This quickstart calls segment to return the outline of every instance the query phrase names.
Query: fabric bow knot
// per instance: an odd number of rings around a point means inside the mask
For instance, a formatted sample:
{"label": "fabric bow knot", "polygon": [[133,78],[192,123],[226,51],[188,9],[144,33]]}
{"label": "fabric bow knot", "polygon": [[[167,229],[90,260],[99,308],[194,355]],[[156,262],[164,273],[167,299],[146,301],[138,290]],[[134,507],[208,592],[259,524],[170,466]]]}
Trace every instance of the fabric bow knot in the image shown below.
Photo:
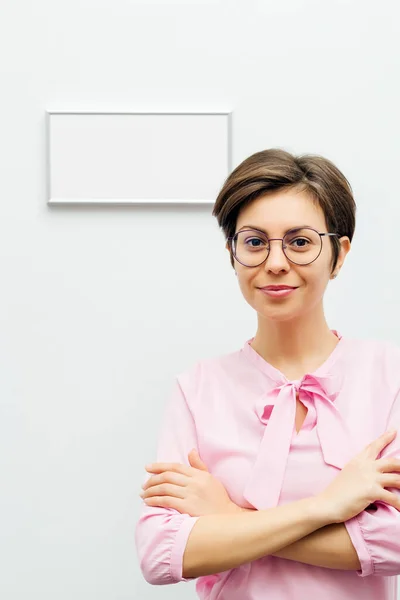
{"label": "fabric bow knot", "polygon": [[329,374],[318,376],[307,373],[301,380],[291,381],[283,380],[261,397],[256,409],[259,418],[266,426],[255,463],[244,491],[244,498],[258,510],[277,506],[282,486],[295,423],[296,407],[296,394],[299,393],[299,399],[308,407],[314,407],[316,418],[316,427],[325,463],[341,470],[351,457],[350,437],[343,419],[334,404],[340,390],[341,381],[339,377]]}

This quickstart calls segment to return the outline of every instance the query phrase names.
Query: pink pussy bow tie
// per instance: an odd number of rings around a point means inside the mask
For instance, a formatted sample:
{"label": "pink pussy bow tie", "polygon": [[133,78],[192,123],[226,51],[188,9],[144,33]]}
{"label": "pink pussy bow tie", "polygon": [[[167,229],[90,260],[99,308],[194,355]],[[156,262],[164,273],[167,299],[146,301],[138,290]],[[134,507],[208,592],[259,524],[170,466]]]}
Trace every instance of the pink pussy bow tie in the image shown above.
{"label": "pink pussy bow tie", "polygon": [[262,398],[257,411],[262,422],[265,406],[273,406],[271,415],[266,426],[255,463],[244,491],[244,498],[258,510],[277,506],[282,486],[295,423],[296,405],[296,392],[299,391],[299,399],[307,406],[314,406],[316,417],[316,427],[325,463],[341,469],[352,458],[351,440],[345,424],[334,403],[340,391],[341,377],[334,375],[319,376],[307,374],[299,381],[285,381],[265,394]]}

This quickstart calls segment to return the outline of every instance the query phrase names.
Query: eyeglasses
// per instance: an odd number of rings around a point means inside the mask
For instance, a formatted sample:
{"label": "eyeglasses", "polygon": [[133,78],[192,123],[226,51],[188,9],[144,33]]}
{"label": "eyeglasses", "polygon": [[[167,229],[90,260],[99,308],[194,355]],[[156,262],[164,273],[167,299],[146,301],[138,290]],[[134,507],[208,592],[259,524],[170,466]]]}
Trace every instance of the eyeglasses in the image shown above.
{"label": "eyeglasses", "polygon": [[303,227],[301,228],[294,228],[286,232],[283,238],[268,238],[264,232],[256,229],[248,229],[239,231],[235,235],[227,238],[230,243],[232,252],[236,260],[244,266],[251,267],[259,266],[267,260],[270,250],[270,242],[274,240],[278,240],[282,242],[282,249],[287,259],[291,262],[298,265],[306,265],[316,261],[322,250],[322,236],[340,236],[336,233],[321,233],[310,227]]}

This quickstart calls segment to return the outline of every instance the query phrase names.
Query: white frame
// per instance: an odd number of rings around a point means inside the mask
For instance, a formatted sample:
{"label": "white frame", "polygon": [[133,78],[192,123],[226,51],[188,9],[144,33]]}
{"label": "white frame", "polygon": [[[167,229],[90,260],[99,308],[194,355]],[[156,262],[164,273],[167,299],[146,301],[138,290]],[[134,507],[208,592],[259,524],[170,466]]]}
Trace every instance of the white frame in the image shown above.
{"label": "white frame", "polygon": [[50,118],[52,114],[77,115],[81,114],[104,115],[225,115],[227,118],[227,163],[228,173],[232,172],[232,110],[218,111],[209,111],[205,110],[197,111],[185,111],[181,110],[173,111],[142,111],[112,110],[114,111],[102,110],[97,111],[89,110],[61,110],[47,109],[45,117],[46,123],[46,171],[47,205],[112,205],[171,204],[188,204],[192,205],[211,204],[215,203],[215,198],[193,199],[133,199],[113,199],[83,198],[79,199],[73,198],[51,198],[51,164],[50,131]]}

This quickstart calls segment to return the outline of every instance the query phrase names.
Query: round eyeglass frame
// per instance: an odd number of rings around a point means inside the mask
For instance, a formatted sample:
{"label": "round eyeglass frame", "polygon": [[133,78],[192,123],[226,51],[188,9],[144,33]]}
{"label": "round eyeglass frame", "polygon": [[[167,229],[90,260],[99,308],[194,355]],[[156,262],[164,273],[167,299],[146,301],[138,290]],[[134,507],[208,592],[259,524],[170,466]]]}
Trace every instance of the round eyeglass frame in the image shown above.
{"label": "round eyeglass frame", "polygon": [[[255,231],[260,233],[267,238],[268,242],[278,240],[282,242],[282,250],[284,254],[288,261],[294,264],[301,266],[305,266],[313,263],[320,255],[322,251],[322,236],[333,236],[342,237],[337,233],[323,232],[319,232],[311,227],[303,227],[299,228],[297,227],[291,229],[286,232],[284,238],[268,238],[264,231],[254,228],[241,230],[234,235],[227,238],[230,243],[230,248],[235,260],[244,266],[248,268],[252,268],[257,267],[264,263],[268,259],[270,252],[270,244],[267,255],[261,262],[256,265],[247,265],[239,260],[236,255],[236,251],[234,242],[236,242],[238,234],[247,231]],[[319,251],[316,257],[311,261],[307,263],[297,263],[288,257],[285,251],[284,244],[283,242],[286,236],[292,232],[298,231],[308,229],[313,231],[319,235],[321,242],[321,246]]]}

